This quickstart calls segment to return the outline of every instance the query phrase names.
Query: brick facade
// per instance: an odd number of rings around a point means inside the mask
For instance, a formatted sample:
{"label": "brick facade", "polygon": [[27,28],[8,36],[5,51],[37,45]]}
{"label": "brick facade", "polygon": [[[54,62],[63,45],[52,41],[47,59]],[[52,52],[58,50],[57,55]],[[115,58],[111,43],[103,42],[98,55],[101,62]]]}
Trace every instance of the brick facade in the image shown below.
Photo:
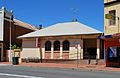
{"label": "brick facade", "polygon": [[[12,44],[16,44],[21,47],[22,45],[22,40],[21,39],[17,39],[18,36],[26,34],[33,31],[33,30],[27,28],[17,25],[14,24],[14,21],[12,21],[11,24],[11,38],[12,42],[11,40]],[[4,35],[3,48],[3,57],[6,57],[6,50],[8,50],[10,45],[10,21],[4,20]],[[5,60],[6,60],[6,59],[5,58]]]}

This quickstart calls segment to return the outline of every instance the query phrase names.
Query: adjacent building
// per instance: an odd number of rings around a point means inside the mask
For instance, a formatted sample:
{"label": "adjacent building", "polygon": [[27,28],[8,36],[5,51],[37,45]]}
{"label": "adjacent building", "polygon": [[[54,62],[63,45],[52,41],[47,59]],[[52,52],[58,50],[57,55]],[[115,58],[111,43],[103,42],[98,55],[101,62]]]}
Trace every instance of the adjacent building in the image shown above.
{"label": "adjacent building", "polygon": [[61,23],[55,24],[46,28],[41,29],[31,33],[26,34],[22,36],[17,37],[21,39],[22,39],[22,47],[21,58],[23,61],[28,58],[38,58],[44,60],[63,60],[80,59],[102,59],[104,56],[103,45],[101,44],[103,44],[102,40],[98,39],[98,36],[101,36],[103,34],[102,32],[90,27],[79,22],[68,22],[64,23]]}
{"label": "adjacent building", "polygon": [[104,15],[105,13],[104,22],[104,31],[105,35],[103,39],[104,39],[105,47],[105,52],[106,56],[105,54],[106,62],[106,66],[115,66],[119,67],[118,66],[120,67],[120,1],[118,0],[104,0]]}
{"label": "adjacent building", "polygon": [[19,46],[20,48],[22,44],[22,40],[17,39],[18,36],[31,32],[37,30],[34,26],[31,25],[21,21],[13,18],[13,12],[11,11],[7,11],[3,6],[1,10],[0,8],[0,61],[7,61],[8,59],[7,54],[8,54],[6,50],[9,50],[10,48],[10,44],[12,45],[14,44]]}
{"label": "adjacent building", "polygon": [[106,17],[104,17],[104,34],[106,35],[110,34],[119,33],[120,31],[120,1],[118,0],[104,0],[104,12],[105,16],[107,14],[109,14],[113,16],[111,19],[106,19]]}

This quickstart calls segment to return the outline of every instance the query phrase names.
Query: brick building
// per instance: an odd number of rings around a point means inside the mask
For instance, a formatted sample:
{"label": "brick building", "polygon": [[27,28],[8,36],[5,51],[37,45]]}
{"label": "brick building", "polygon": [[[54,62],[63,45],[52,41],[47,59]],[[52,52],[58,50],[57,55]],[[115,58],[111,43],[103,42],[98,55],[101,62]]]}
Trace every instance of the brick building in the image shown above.
{"label": "brick building", "polygon": [[[22,60],[23,61],[27,59],[37,58],[42,59],[46,62],[52,62],[56,60],[63,61],[69,61],[71,60],[76,61],[74,60],[79,59],[82,64],[83,61],[86,65],[88,59],[92,59],[94,62],[96,59],[100,59],[99,60],[103,58],[103,52],[104,52],[102,48],[102,41],[97,37],[102,35],[102,32],[99,31],[95,29],[83,24],[79,22],[64,22],[66,23],[61,23],[55,24],[43,29],[35,31],[36,32],[29,33],[25,35],[21,36],[18,37],[23,40],[22,47],[21,55],[20,57]],[[91,62],[90,64],[92,64]]]}
{"label": "brick building", "polygon": [[[9,50],[10,48],[10,41],[12,46],[14,44],[15,44],[19,46],[20,48],[22,44],[22,41],[16,38],[19,36],[33,31],[38,30],[33,26],[31,25],[21,21],[13,18],[13,13],[8,11],[3,7],[0,11],[0,61],[6,61],[7,59],[7,54],[6,50]],[[11,41],[10,39],[10,34],[11,36]],[[9,33],[11,32],[11,34]],[[11,31],[10,30],[11,28]]]}

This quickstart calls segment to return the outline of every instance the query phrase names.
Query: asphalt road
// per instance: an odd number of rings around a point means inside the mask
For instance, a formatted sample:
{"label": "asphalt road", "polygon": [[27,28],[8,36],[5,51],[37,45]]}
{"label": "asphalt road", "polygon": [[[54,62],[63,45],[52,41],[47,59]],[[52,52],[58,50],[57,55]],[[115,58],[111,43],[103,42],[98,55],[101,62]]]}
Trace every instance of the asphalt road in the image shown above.
{"label": "asphalt road", "polygon": [[28,67],[12,66],[0,66],[0,78],[120,78],[120,72],[116,72],[100,71],[95,71],[95,70],[93,71],[81,69],[68,69],[52,68],[48,68],[32,67]]}

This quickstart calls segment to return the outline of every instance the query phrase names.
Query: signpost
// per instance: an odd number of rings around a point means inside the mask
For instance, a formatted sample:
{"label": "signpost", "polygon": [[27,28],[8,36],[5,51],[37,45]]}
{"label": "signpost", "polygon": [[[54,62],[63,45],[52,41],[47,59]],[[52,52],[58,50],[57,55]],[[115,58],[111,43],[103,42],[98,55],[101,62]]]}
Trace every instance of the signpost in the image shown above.
{"label": "signpost", "polygon": [[78,44],[80,44],[80,42],[75,42],[71,43],[73,44],[77,51],[77,69],[79,65],[79,60],[78,55],[79,53]]}
{"label": "signpost", "polygon": [[75,44],[75,48],[77,49],[77,69],[79,64],[78,57],[78,44]]}

